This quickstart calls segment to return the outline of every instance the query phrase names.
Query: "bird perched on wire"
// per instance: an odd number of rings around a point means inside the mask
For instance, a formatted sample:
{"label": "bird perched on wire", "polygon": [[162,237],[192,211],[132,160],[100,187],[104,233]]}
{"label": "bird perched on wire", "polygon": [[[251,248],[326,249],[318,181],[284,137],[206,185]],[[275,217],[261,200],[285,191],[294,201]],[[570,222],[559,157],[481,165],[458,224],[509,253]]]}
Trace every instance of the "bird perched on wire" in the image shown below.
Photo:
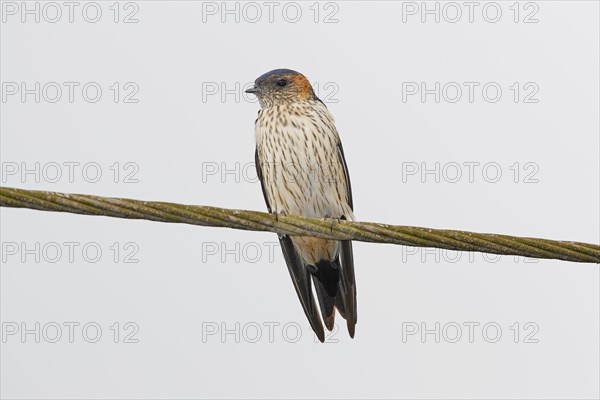
{"label": "bird perched on wire", "polygon": [[[270,213],[326,218],[354,220],[351,187],[342,145],[332,116],[325,105],[315,94],[310,83],[304,75],[290,69],[275,69],[257,78],[254,86],[245,92],[257,95],[261,108],[255,122],[256,144],[255,160],[258,175],[267,207]],[[323,320],[328,330],[333,330],[336,309],[346,321],[349,335],[353,338],[357,319],[356,304],[356,288],[351,241],[330,240],[304,236],[280,235],[279,240],[288,269],[301,304],[313,330],[322,343],[324,339],[324,330],[314,298],[311,282],[314,286]]]}

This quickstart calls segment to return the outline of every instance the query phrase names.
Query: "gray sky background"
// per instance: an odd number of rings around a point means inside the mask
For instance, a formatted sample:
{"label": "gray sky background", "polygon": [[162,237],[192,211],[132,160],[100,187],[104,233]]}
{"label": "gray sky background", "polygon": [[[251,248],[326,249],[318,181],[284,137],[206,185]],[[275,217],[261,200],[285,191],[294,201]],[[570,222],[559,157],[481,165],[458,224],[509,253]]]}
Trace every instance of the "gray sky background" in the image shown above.
{"label": "gray sky background", "polygon": [[[471,11],[462,3],[426,3],[435,14],[423,13],[422,2],[228,3],[229,15],[220,2],[81,2],[71,11],[62,3],[26,2],[37,15],[23,13],[21,2],[1,2],[1,157],[3,186],[261,210],[266,209],[254,171],[254,121],[259,105],[243,92],[244,86],[269,69],[290,67],[307,75],[335,117],[351,175],[356,216],[360,220],[599,243],[599,7],[597,2],[478,2]],[[274,234],[8,209],[1,209],[1,395],[6,398],[195,398],[207,397],[472,398],[597,398],[599,394],[599,271],[597,265],[417,249],[398,246],[354,243],[359,315],[355,340],[350,339],[342,323],[326,344],[317,344],[297,299]]]}

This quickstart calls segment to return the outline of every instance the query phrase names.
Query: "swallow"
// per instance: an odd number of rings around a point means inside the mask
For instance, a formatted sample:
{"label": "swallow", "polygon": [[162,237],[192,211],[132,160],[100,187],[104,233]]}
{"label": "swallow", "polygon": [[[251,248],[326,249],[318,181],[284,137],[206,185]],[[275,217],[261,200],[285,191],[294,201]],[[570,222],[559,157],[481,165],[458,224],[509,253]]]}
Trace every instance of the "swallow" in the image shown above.
{"label": "swallow", "polygon": [[[245,91],[257,96],[260,106],[255,125],[255,164],[268,211],[276,215],[296,215],[309,217],[354,220],[351,185],[343,149],[333,118],[326,106],[316,95],[308,79],[300,73],[289,69],[277,69],[266,73],[256,79],[254,86]],[[290,235],[279,235],[280,245],[296,292],[313,331],[322,343],[325,339],[322,320],[329,331],[333,330],[336,311],[345,319],[350,337],[354,337],[357,319],[356,302],[356,287],[352,246],[352,241]],[[314,298],[313,286],[319,303],[318,309]]]}

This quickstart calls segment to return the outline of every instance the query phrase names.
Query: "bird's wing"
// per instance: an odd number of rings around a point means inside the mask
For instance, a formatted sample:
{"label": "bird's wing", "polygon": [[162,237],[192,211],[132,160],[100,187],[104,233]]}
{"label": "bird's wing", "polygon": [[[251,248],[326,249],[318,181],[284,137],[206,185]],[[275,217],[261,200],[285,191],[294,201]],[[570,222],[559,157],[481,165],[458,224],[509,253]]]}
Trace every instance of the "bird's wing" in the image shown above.
{"label": "bird's wing", "polygon": [[352,196],[351,185],[347,166],[342,146],[341,141],[338,141],[337,147],[338,151],[338,156],[343,169],[343,172],[345,180],[347,190],[348,204],[353,211],[353,201]]}
{"label": "bird's wing", "polygon": [[[356,287],[352,246],[352,242],[348,240],[341,241],[340,263],[342,271],[340,275],[341,287],[343,293],[343,297],[345,305],[345,317],[350,336],[354,338],[355,326],[357,321],[356,298]],[[353,203],[350,180],[347,166],[341,142],[338,142],[338,154],[340,162],[342,166],[347,190],[348,204],[353,211]],[[347,219],[346,216],[342,216],[342,219]]]}
{"label": "bird's wing", "polygon": [[[279,240],[283,253],[294,287],[299,298],[305,313],[313,330],[321,342],[324,342],[324,332],[312,291],[311,280],[308,270],[297,253],[291,240],[287,235],[279,235]],[[255,153],[255,161],[257,173],[261,186],[264,198],[269,212],[272,212],[272,207],[270,206],[268,197],[266,192],[264,179],[257,149]]]}
{"label": "bird's wing", "polygon": [[311,279],[308,270],[298,255],[290,238],[284,235],[279,237],[280,244],[283,251],[284,256],[292,281],[305,313],[313,330],[321,342],[324,342],[324,330],[319,315],[319,310],[316,305],[312,292]]}
{"label": "bird's wing", "polygon": [[340,276],[340,282],[343,293],[343,297],[345,302],[345,317],[349,333],[351,337],[354,337],[355,327],[357,320],[356,295],[356,286],[354,268],[352,242],[348,240],[341,241],[341,247],[340,262],[342,269]]}
{"label": "bird's wing", "polygon": [[265,187],[265,185],[258,153],[258,148],[256,148],[255,153],[255,165],[257,173],[258,178],[261,184],[261,187],[264,199],[269,213],[272,213],[272,209],[269,202]]}

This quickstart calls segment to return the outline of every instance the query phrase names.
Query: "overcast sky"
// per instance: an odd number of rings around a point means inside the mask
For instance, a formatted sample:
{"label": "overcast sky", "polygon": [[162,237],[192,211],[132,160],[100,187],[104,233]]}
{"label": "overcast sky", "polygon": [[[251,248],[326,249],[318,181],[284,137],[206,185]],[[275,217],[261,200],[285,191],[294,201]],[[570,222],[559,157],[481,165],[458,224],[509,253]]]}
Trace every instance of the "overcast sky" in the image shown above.
{"label": "overcast sky", "polygon": [[[599,7],[597,2],[460,3],[416,2],[278,2],[232,3],[188,1],[82,2],[76,4],[2,1],[1,38],[1,161],[3,186],[259,210],[266,210],[254,170],[254,123],[259,104],[242,90],[261,74],[274,68],[290,68],[305,73],[336,119],[351,176],[356,218],[360,220],[599,243]],[[294,291],[274,234],[8,209],[1,209],[1,291],[1,396],[8,398],[199,398],[203,397],[478,398],[598,398],[599,394],[599,266],[363,243],[354,243],[359,315],[355,339],[350,339],[343,323],[321,344],[316,342]]]}

